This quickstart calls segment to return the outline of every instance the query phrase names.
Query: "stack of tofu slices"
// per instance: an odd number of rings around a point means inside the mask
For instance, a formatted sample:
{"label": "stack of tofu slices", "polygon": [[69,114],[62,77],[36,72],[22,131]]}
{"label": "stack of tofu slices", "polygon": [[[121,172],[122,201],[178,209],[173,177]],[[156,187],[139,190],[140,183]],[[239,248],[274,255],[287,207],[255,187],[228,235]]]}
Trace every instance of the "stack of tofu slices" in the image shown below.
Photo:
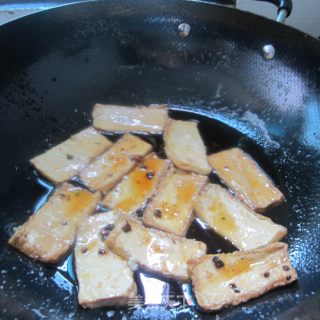
{"label": "stack of tofu slices", "polygon": [[[74,249],[75,255],[75,265],[79,288],[78,301],[85,308],[94,308],[104,306],[124,306],[138,294],[133,274],[138,267],[158,275],[183,282],[191,281],[198,305],[205,311],[217,310],[230,305],[236,305],[262,294],[271,289],[294,281],[298,277],[290,263],[286,244],[279,242],[287,233],[286,228],[261,215],[265,210],[282,202],[285,197],[249,155],[237,148],[228,149],[208,156],[196,122],[169,119],[167,105],[155,105],[135,107],[95,104],[93,112],[93,125],[31,160],[36,169],[47,179],[56,185],[55,190],[44,205],[21,226],[17,228],[9,243],[33,259],[52,264],[57,263]],[[240,250],[232,253],[207,254],[206,243],[185,237],[189,227],[195,217]],[[132,133],[163,134],[165,152],[168,159],[160,159],[153,150],[154,146]],[[212,170],[221,180],[224,186],[208,183],[207,177]],[[114,144],[100,132],[120,133],[118,140]],[[141,217],[136,214],[137,210],[143,213]]]}

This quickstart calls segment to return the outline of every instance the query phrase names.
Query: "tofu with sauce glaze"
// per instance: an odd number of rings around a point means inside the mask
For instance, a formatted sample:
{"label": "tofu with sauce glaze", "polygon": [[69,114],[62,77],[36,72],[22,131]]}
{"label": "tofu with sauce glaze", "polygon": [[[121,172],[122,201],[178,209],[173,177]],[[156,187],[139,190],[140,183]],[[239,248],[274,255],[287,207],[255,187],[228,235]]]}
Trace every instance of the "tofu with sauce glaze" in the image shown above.
{"label": "tofu with sauce glaze", "polygon": [[75,265],[79,288],[78,299],[80,305],[85,308],[96,308],[106,306],[127,306],[130,299],[134,297],[137,293],[136,285],[133,278],[133,274],[128,265],[127,261],[112,253],[105,244],[105,240],[119,215],[110,211],[110,212],[98,214],[84,218],[81,222],[77,235],[75,250]]}
{"label": "tofu with sauce glaze", "polygon": [[91,214],[95,211],[100,200],[101,196],[99,192],[92,193],[79,187],[74,186],[68,183],[64,183],[56,189],[54,193],[37,213],[32,215],[25,224],[17,228],[8,243],[33,259],[48,263],[56,263],[69,252],[75,241],[76,230],[82,218]]}
{"label": "tofu with sauce glaze", "polygon": [[260,213],[283,202],[284,197],[278,188],[276,188],[271,180],[251,157],[239,148],[233,148],[212,154],[208,158],[209,162],[215,172],[224,183],[244,202],[255,211]]}
{"label": "tofu with sauce glaze", "polygon": [[190,225],[194,217],[193,208],[193,203],[203,188],[207,181],[207,177],[191,173],[181,173],[171,170],[163,180],[159,187],[159,191],[148,205],[143,215],[142,221],[145,225],[180,236],[185,236]]}
{"label": "tofu with sauce glaze", "polygon": [[139,162],[135,169],[122,179],[122,180],[114,189],[110,191],[104,199],[103,204],[108,208],[115,209],[127,214],[131,214],[134,213],[145,204],[148,199],[155,193],[161,179],[167,171],[170,164],[169,160],[160,159],[155,153],[151,153]]}
{"label": "tofu with sauce glaze", "polygon": [[206,149],[199,132],[196,121],[186,121],[170,119],[166,123],[164,134],[165,152],[168,158],[180,169],[188,171],[192,171],[199,174],[206,175],[210,173],[211,169],[208,163]]}
{"label": "tofu with sauce glaze", "polygon": [[274,288],[288,284],[296,280],[297,275],[289,260],[287,244],[278,242],[260,248],[247,251],[238,251],[226,254],[208,255],[202,257],[196,262],[190,262],[190,269],[193,288],[198,304],[204,311],[214,311],[232,305],[237,305],[259,296]]}
{"label": "tofu with sauce glaze", "polygon": [[203,242],[179,237],[164,232],[149,228],[144,227],[138,220],[127,217],[128,218],[121,217],[117,222],[114,229],[110,233],[106,241],[109,248],[116,254],[138,265],[143,269],[171,278],[183,281],[187,281],[189,278],[187,263],[189,259],[196,259],[206,254],[206,246]]}
{"label": "tofu with sauce glaze", "polygon": [[93,111],[93,126],[98,129],[106,131],[117,132],[130,132],[153,133],[162,133],[166,121],[168,116],[167,105],[156,105],[133,107],[127,106],[111,105],[95,104]]}
{"label": "tofu with sauce glaze", "polygon": [[89,162],[109,148],[112,144],[108,139],[99,133],[93,128],[88,128],[72,136],[67,140],[61,143],[42,154],[30,160],[30,161],[43,176],[55,183],[60,183],[70,179],[81,171]]}
{"label": "tofu with sauce glaze", "polygon": [[87,166],[80,174],[80,178],[83,183],[90,188],[104,192],[108,192],[110,190],[127,174],[133,169],[142,158],[152,151],[152,146],[148,143],[136,136],[129,134],[127,134],[122,137],[108,150]]}
{"label": "tofu with sauce glaze", "polygon": [[287,229],[280,225],[273,223],[272,220],[255,212],[234,196],[230,194],[227,190],[216,184],[211,184],[206,186],[205,190],[195,202],[194,208],[199,218],[212,228],[220,235],[228,240],[240,250],[247,250],[252,249],[274,242],[281,240],[287,233]]}

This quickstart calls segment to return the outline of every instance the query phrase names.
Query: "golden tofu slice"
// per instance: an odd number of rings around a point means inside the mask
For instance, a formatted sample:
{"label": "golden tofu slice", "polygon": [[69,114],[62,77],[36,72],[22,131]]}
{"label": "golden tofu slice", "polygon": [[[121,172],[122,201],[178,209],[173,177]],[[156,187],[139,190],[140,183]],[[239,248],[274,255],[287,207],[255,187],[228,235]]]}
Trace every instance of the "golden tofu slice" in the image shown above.
{"label": "golden tofu slice", "polygon": [[189,279],[187,263],[189,259],[196,259],[206,254],[206,246],[203,242],[179,237],[156,230],[144,227],[138,220],[120,217],[115,227],[109,235],[106,242],[108,246],[114,253],[139,265],[144,269],[167,277],[184,281]]}
{"label": "golden tofu slice", "polygon": [[196,201],[194,207],[197,214],[201,219],[219,234],[228,240],[240,250],[247,250],[257,248],[264,245],[281,240],[287,233],[287,229],[280,225],[273,223],[272,220],[255,212],[238,199],[229,193],[227,190],[216,184],[210,184]]}
{"label": "golden tofu slice", "polygon": [[194,262],[190,263],[191,278],[196,299],[200,307],[206,311],[214,311],[232,305],[237,305],[259,296],[270,290],[279,286],[283,286],[296,280],[297,276],[296,272],[291,265],[288,255],[287,244],[278,242],[260,248],[248,251],[238,251],[227,254],[207,255],[201,258],[194,264]]}
{"label": "golden tofu slice", "polygon": [[93,159],[108,149],[112,144],[107,138],[100,134],[94,128],[88,128],[72,136],[64,142],[54,147],[42,154],[30,160],[30,161],[37,169],[44,176],[54,183],[60,183],[70,179],[77,174]]}
{"label": "golden tofu slice", "polygon": [[158,158],[156,154],[152,153],[144,158],[133,171],[132,171],[111,191],[107,195],[102,202],[107,208],[116,209],[127,214],[135,213],[135,211],[142,207],[146,202],[155,192],[158,186],[160,180],[167,171],[171,161]]}
{"label": "golden tofu slice", "polygon": [[191,173],[179,173],[172,170],[170,171],[160,184],[158,192],[149,204],[144,212],[142,220],[145,225],[152,227],[171,233],[184,237],[194,217],[193,210],[193,203],[204,186],[207,180],[207,177]]}
{"label": "golden tofu slice", "polygon": [[127,306],[130,299],[137,294],[137,289],[133,278],[133,274],[128,265],[127,261],[112,253],[105,244],[105,240],[113,227],[118,215],[110,211],[106,213],[96,215],[84,218],[81,222],[77,235],[75,250],[75,265],[79,288],[78,299],[80,305],[85,308],[96,308],[104,306]]}
{"label": "golden tofu slice", "polygon": [[152,151],[152,146],[140,138],[130,134],[126,134],[121,138],[108,150],[91,163],[81,172],[80,177],[81,181],[87,186],[91,188],[106,192],[110,190],[130,171],[136,166],[137,163],[140,159]]}
{"label": "golden tofu slice", "polygon": [[92,193],[88,191],[64,182],[54,193],[38,212],[30,217],[26,223],[19,227],[9,241],[11,245],[30,257],[43,262],[52,263],[56,263],[69,252],[74,243],[75,239],[76,230],[82,218],[91,214],[95,211],[100,200],[101,196],[99,192]]}
{"label": "golden tofu slice", "polygon": [[93,126],[98,129],[106,131],[121,132],[132,132],[155,133],[162,133],[166,121],[168,116],[167,105],[155,105],[135,107],[112,105],[95,104],[93,111]]}
{"label": "golden tofu slice", "polygon": [[263,212],[273,206],[280,204],[284,199],[284,197],[280,190],[276,188],[270,179],[250,156],[238,148],[234,148],[212,154],[208,158],[210,164],[221,180],[243,201],[256,212]]}
{"label": "golden tofu slice", "polygon": [[211,169],[208,163],[206,150],[198,129],[196,121],[185,121],[169,119],[167,122],[164,133],[165,151],[168,158],[179,168],[188,171],[192,171],[199,174],[206,175],[210,173]]}

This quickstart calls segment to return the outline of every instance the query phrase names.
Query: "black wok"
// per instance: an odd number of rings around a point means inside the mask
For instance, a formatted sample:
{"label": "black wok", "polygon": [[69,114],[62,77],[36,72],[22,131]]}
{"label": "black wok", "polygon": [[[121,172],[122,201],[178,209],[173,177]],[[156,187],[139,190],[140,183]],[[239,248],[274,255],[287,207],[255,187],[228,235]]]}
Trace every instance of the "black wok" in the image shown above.
{"label": "black wok", "polygon": [[[15,227],[24,222],[52,187],[39,178],[27,160],[52,145],[62,141],[88,124],[92,105],[96,102],[127,104],[169,103],[172,117],[199,120],[201,131],[210,153],[218,148],[237,145],[250,153],[274,180],[286,197],[286,203],[266,214],[276,221],[288,227],[288,235],[285,240],[289,245],[292,262],[299,275],[299,281],[289,286],[274,290],[259,298],[242,305],[219,312],[219,317],[226,319],[292,319],[320,319],[320,249],[320,42],[298,31],[267,19],[221,6],[183,1],[146,1],[113,0],[104,2],[91,2],[58,8],[24,18],[0,27],[0,127],[1,149],[0,212],[1,222],[0,243],[0,319],[92,319],[127,316],[133,319],[178,319],[211,318],[215,315],[204,315],[196,306],[174,309],[162,307],[145,307],[128,310],[99,309],[90,312],[78,306],[70,259],[59,268],[35,263],[6,244]],[[211,253],[218,250],[231,251],[232,247],[216,236],[204,232],[194,223],[188,235],[208,242]],[[271,43],[275,49],[275,57],[269,61],[264,60],[262,47]],[[180,37],[177,27],[182,23],[190,24],[192,30],[187,37]],[[169,283],[170,294],[181,295],[181,286],[177,283]]]}

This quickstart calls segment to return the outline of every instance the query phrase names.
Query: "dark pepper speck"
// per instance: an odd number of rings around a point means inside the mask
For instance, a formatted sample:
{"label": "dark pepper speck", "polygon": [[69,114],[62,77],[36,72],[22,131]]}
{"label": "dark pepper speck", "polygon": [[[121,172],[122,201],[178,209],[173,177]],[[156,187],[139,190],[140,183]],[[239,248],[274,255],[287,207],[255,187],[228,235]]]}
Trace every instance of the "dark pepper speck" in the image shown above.
{"label": "dark pepper speck", "polygon": [[154,173],[151,171],[150,171],[146,173],[146,177],[151,180],[154,176]]}
{"label": "dark pepper speck", "polygon": [[71,160],[75,157],[71,154],[67,154],[67,159],[69,160]]}
{"label": "dark pepper speck", "polygon": [[223,261],[217,256],[215,256],[212,258],[214,265],[215,263],[215,267],[218,269],[223,268],[225,265]]}
{"label": "dark pepper speck", "polygon": [[290,275],[286,277],[286,280],[289,281],[291,280],[291,276]]}
{"label": "dark pepper speck", "polygon": [[230,283],[229,286],[235,293],[240,293],[240,291],[234,283]]}
{"label": "dark pepper speck", "polygon": [[289,271],[290,269],[290,267],[286,265],[284,265],[283,268],[284,271]]}
{"label": "dark pepper speck", "polygon": [[155,217],[160,218],[161,218],[162,214],[161,210],[157,209],[155,209],[154,214]]}
{"label": "dark pepper speck", "polygon": [[131,231],[131,226],[127,221],[126,223],[122,228],[123,231],[127,233],[127,232]]}
{"label": "dark pepper speck", "polygon": [[88,252],[88,248],[86,247],[82,247],[81,249],[81,253],[84,254]]}
{"label": "dark pepper speck", "polygon": [[269,272],[265,272],[264,275],[265,278],[267,278],[271,275],[270,274]]}
{"label": "dark pepper speck", "polygon": [[100,248],[98,252],[99,255],[105,255],[106,253],[106,251],[105,250]]}

